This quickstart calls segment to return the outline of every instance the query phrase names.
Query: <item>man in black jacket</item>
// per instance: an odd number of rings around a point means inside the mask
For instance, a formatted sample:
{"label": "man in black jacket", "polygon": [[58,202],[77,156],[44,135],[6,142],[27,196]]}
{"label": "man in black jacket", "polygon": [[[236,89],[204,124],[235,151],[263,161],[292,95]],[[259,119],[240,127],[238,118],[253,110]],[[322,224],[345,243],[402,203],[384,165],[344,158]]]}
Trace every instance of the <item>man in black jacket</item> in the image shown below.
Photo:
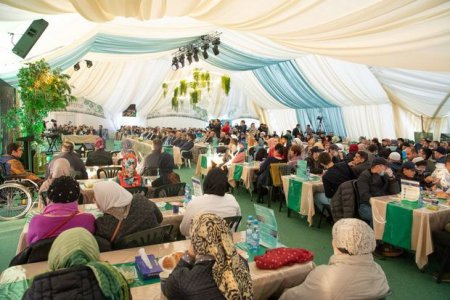
{"label": "man in black jacket", "polygon": [[370,169],[364,171],[358,178],[357,184],[359,195],[359,208],[358,210],[361,218],[366,221],[372,224],[372,211],[370,201],[371,197],[390,195],[396,194],[400,192],[400,186],[391,169],[388,168],[388,162],[383,158],[374,158]]}
{"label": "man in black jacket", "polygon": [[49,174],[51,173],[50,170],[52,170],[53,164],[56,159],[60,158],[64,158],[68,160],[72,169],[75,171],[80,173],[76,179],[88,179],[88,175],[84,164],[80,157],[74,152],[74,144],[71,142],[64,142],[62,145],[61,150],[61,154],[57,156],[53,157],[52,161],[49,163],[46,174],[46,178],[48,178]]}
{"label": "man in black jacket", "polygon": [[109,152],[104,150],[105,147],[103,139],[100,137],[98,137],[95,143],[95,151],[88,153],[88,154],[85,166],[101,166],[112,165],[113,163],[112,158],[112,154]]}
{"label": "man in black jacket", "polygon": [[343,162],[338,163],[334,164],[329,153],[323,152],[319,154],[318,163],[326,170],[323,176],[322,175],[322,180],[325,192],[323,193],[316,193],[314,196],[314,201],[319,210],[322,211],[323,204],[330,204],[332,198],[341,184],[346,181],[356,179],[356,176],[353,171],[347,163]]}

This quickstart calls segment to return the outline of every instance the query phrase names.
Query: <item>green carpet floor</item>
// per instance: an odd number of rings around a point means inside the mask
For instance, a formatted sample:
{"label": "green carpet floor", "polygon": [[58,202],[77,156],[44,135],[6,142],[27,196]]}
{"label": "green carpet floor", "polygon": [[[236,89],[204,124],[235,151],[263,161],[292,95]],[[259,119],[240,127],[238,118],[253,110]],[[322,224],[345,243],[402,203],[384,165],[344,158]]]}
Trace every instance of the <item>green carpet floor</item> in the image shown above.
{"label": "green carpet floor", "polygon": [[[393,293],[388,299],[450,299],[450,283],[445,283],[437,284],[433,279],[431,273],[436,270],[436,265],[432,257],[430,260],[430,264],[423,274],[417,268],[414,261],[414,255],[411,253],[407,253],[398,258],[388,258],[384,260],[375,260],[384,270]],[[280,239],[282,243],[290,247],[300,247],[305,248],[313,252],[315,256],[314,260],[317,265],[326,264],[332,252],[331,241],[331,226],[324,221],[321,228],[313,227],[309,227],[306,218],[293,214],[288,219],[285,206],[282,211],[278,213],[278,201],[272,207],[275,211],[280,232]],[[0,223],[0,270],[4,270],[15,253],[19,236],[25,220],[20,220]],[[241,189],[236,195],[242,209],[243,220],[250,214],[254,215],[254,202],[250,202],[250,197],[248,193],[245,189]],[[189,169],[182,169],[177,171],[184,182],[191,182],[195,167]],[[245,221],[240,224],[240,230],[244,229]],[[318,218],[315,222],[317,225]]]}

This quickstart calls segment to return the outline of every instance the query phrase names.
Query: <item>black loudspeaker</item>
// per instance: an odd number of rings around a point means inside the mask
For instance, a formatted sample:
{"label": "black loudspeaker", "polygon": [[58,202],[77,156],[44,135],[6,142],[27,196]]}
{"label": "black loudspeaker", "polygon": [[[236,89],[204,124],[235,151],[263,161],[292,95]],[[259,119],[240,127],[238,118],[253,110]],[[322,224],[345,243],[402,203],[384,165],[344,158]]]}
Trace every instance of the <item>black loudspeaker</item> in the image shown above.
{"label": "black loudspeaker", "polygon": [[127,117],[136,117],[137,113],[136,106],[135,104],[130,104],[128,108],[124,111],[123,110],[122,116]]}
{"label": "black loudspeaker", "polygon": [[12,50],[15,54],[24,59],[35,44],[47,27],[49,23],[43,19],[34,20],[20,39],[17,43]]}
{"label": "black loudspeaker", "polygon": [[[0,79],[0,115],[5,115],[9,109],[15,106],[16,91],[14,87],[10,85],[6,82]],[[2,153],[6,153],[6,146],[11,142],[13,138],[8,128],[6,128],[5,124],[1,123],[0,124],[1,147]]]}

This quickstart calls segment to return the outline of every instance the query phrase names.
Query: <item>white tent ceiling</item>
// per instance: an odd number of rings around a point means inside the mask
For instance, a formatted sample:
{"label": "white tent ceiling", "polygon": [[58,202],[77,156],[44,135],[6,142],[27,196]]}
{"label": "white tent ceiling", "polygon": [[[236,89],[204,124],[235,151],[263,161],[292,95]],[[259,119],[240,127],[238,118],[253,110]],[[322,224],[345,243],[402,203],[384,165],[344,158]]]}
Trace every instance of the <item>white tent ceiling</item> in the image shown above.
{"label": "white tent ceiling", "polygon": [[[19,1],[0,0],[0,74],[0,78],[17,70],[26,62],[44,57],[49,61],[64,57],[79,45],[99,34],[113,34],[117,36],[167,39],[197,36],[216,30],[222,31],[222,42],[244,52],[263,57],[279,59],[294,59],[311,86],[335,105],[342,107],[346,127],[349,135],[389,136],[402,135],[410,137],[414,131],[420,131],[420,116],[424,115],[428,120],[426,125],[436,133],[440,132],[443,117],[450,113],[450,105],[445,100],[450,90],[450,2],[446,1],[267,1],[227,1],[149,0],[121,1],[41,0]],[[103,106],[114,127],[121,125],[120,113],[131,103],[137,104],[141,119],[154,110],[163,109],[171,99],[162,97],[161,83],[180,80],[189,73],[189,68],[174,72],[170,68],[172,51],[138,54],[117,54],[89,52],[82,58],[94,60],[94,67],[74,72],[72,68],[67,69],[76,96],[90,99]],[[216,91],[212,92],[208,110],[211,116],[218,117],[238,113],[257,116],[279,131],[296,123],[295,113],[270,95],[250,71],[239,72],[223,70],[201,61],[197,66],[218,73],[228,73],[232,79],[232,89],[228,98]],[[14,55],[8,32],[23,33],[31,21],[42,17],[50,24],[25,61]]]}

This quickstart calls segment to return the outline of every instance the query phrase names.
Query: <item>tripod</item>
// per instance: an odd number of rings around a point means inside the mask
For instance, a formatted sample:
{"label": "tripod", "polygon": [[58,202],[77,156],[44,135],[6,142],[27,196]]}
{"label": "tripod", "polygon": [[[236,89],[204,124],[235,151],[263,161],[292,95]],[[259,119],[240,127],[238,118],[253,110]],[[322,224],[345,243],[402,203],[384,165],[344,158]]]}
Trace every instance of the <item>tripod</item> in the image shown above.
{"label": "tripod", "polygon": [[325,133],[325,129],[323,121],[323,117],[321,118],[316,119],[318,120],[318,124],[317,128],[316,133],[321,133],[321,132]]}

